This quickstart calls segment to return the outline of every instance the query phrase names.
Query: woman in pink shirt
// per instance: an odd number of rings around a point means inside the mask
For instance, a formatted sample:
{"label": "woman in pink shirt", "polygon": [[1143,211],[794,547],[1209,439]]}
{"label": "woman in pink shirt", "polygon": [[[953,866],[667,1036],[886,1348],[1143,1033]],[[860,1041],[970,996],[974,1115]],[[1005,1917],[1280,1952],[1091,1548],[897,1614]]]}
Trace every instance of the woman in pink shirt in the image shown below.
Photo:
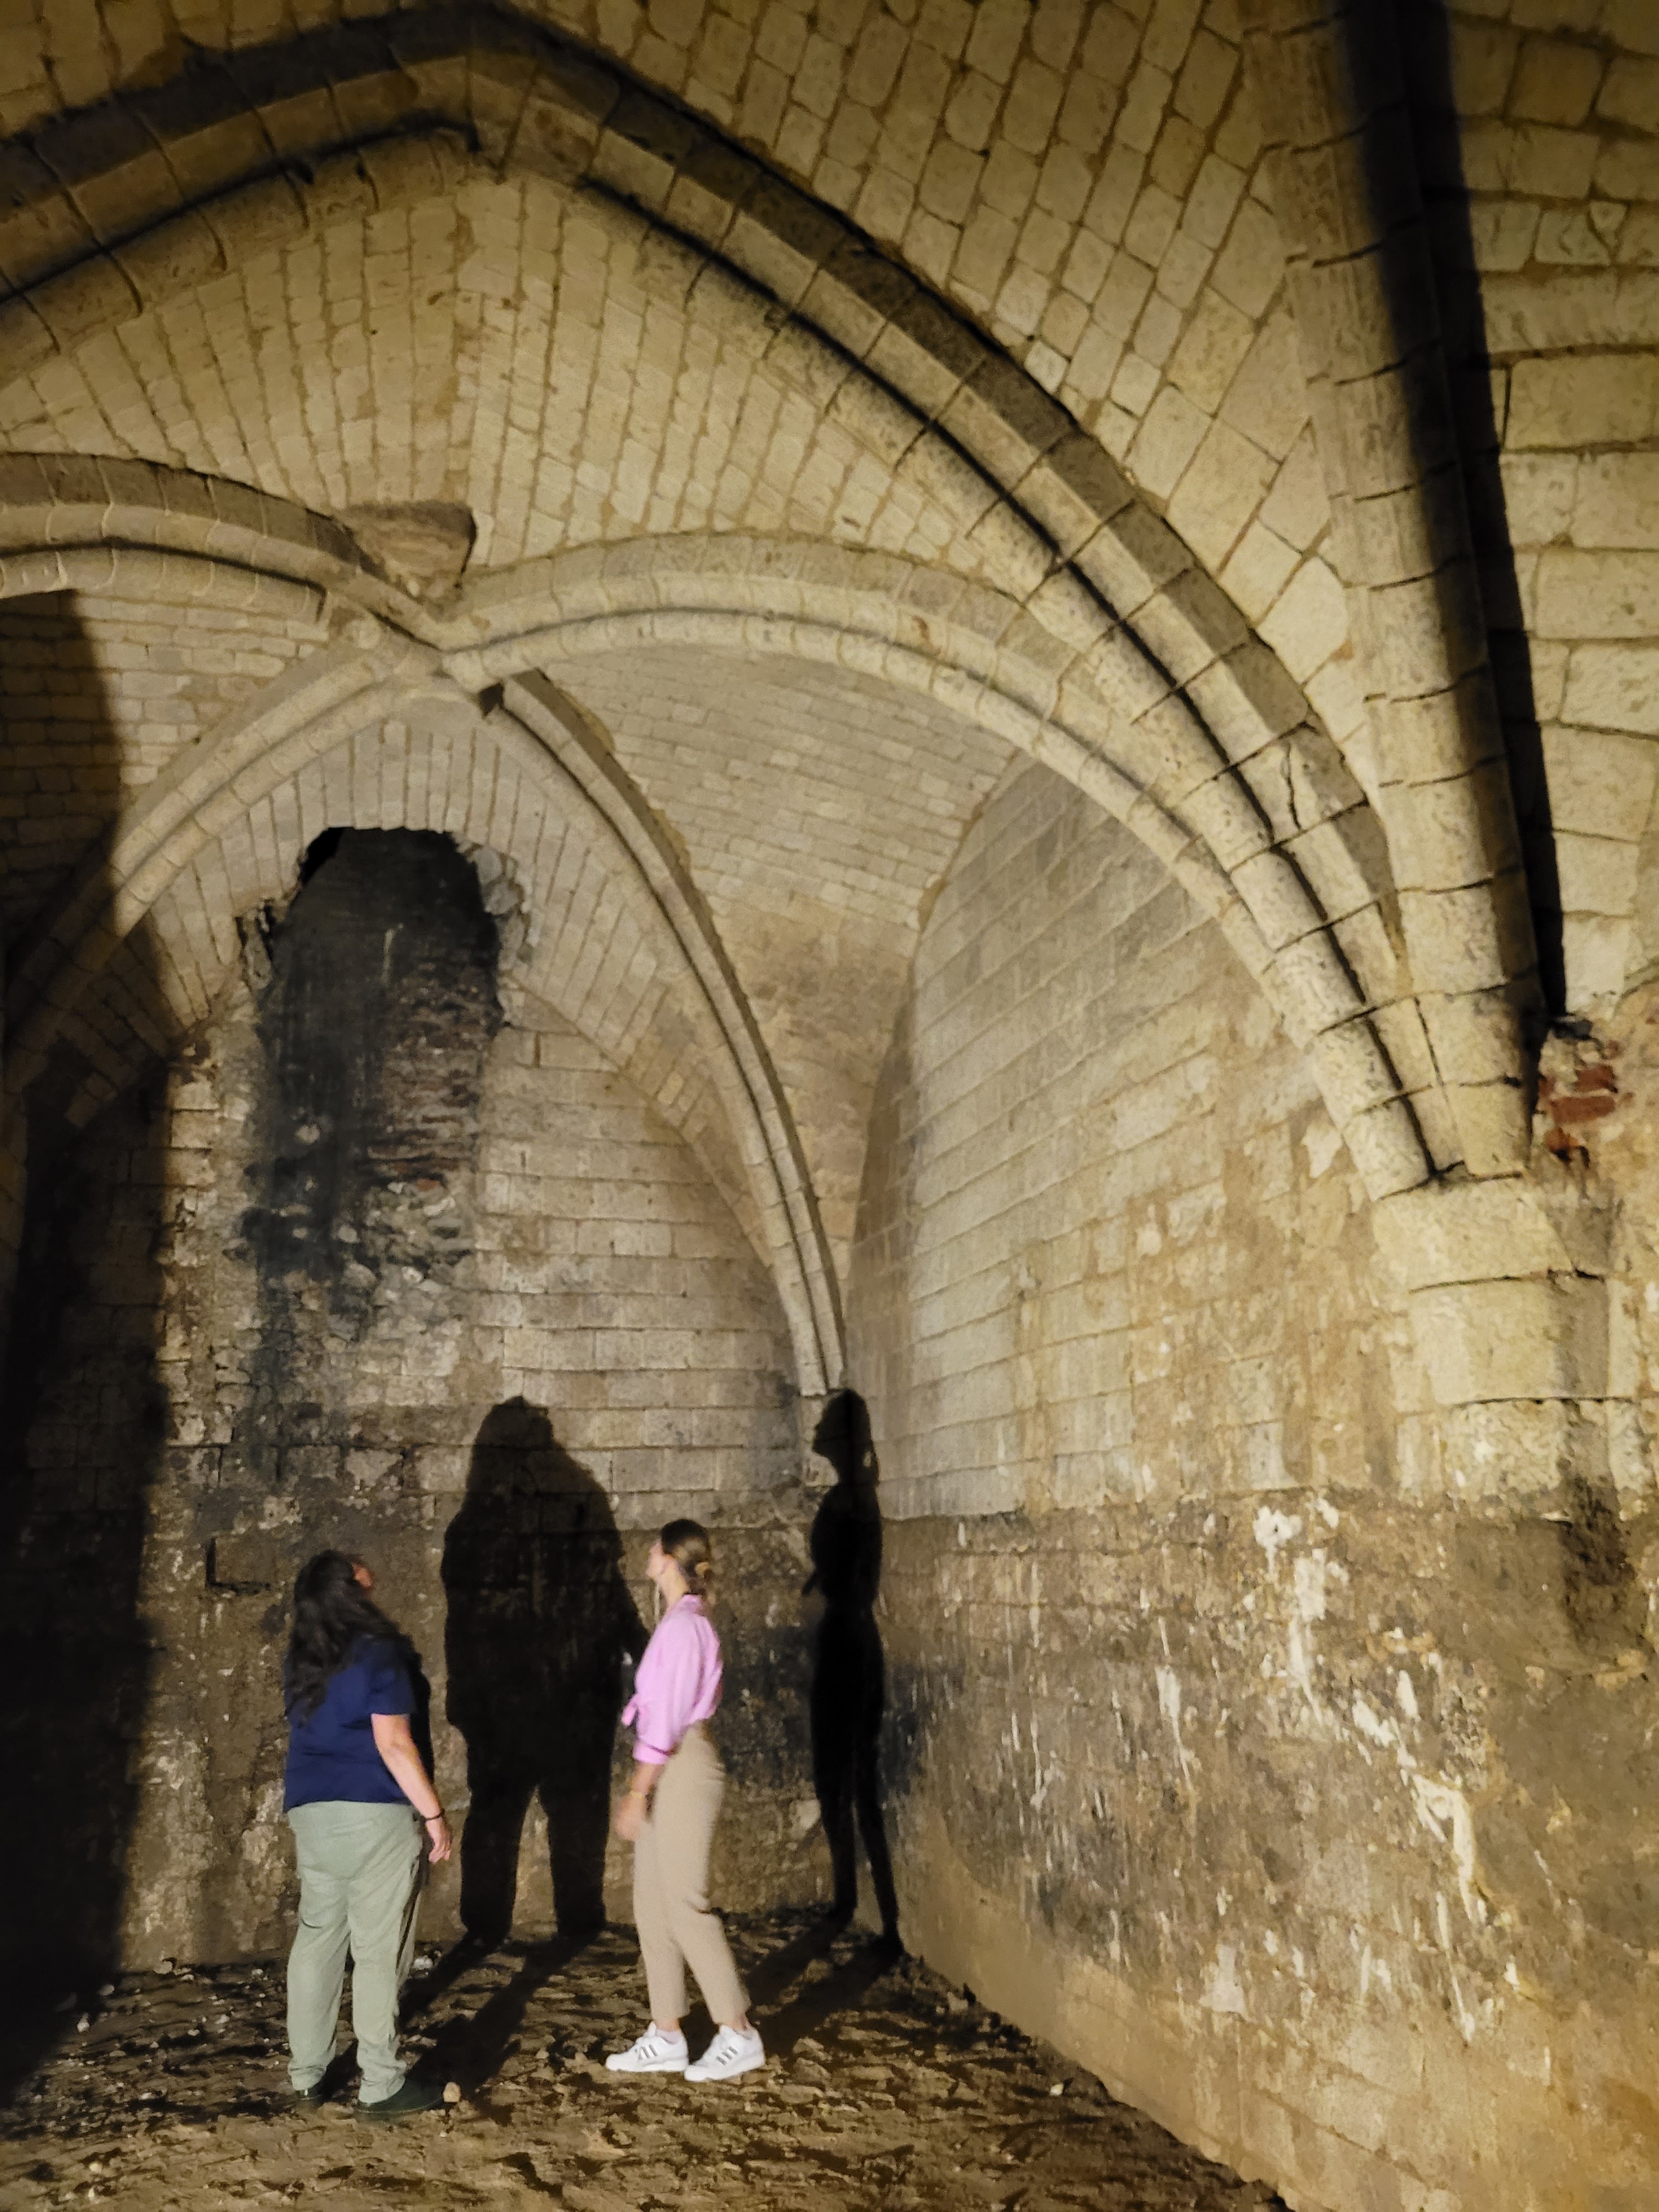
{"label": "woman in pink shirt", "polygon": [[[678,1520],[666,1525],[651,1548],[647,1570],[665,1609],[636,1670],[635,1695],[621,1717],[635,1729],[635,1765],[632,1781],[615,1814],[616,1832],[635,1846],[634,1903],[652,2010],[651,2023],[629,2048],[606,2059],[609,2069],[621,2073],[678,2073],[694,2081],[732,2079],[764,2064],[764,2046],[747,2018],[747,2001],[720,1921],[708,1904],[708,1870],[714,1830],[724,1788],[724,1773],[705,1727],[719,1706],[722,1676],[720,1640],[704,1607],[714,1565],[707,1532],[693,1520]],[[718,2031],[702,2058],[692,2064],[679,2021],[684,2008],[686,1966],[690,1964]]]}

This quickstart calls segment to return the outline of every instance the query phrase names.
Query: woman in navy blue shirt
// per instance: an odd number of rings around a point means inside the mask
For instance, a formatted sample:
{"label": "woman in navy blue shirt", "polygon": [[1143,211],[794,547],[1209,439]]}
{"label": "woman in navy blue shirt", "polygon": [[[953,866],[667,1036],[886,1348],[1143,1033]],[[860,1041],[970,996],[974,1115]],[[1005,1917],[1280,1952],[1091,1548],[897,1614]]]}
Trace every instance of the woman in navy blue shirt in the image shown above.
{"label": "woman in navy blue shirt", "polygon": [[397,1999],[411,1957],[423,1859],[447,1860],[452,1849],[448,1824],[410,1729],[416,1707],[415,1656],[406,1638],[370,1599],[374,1577],[367,1565],[336,1550],[310,1559],[295,1580],[294,1624],[284,1669],[284,1700],[290,1727],[284,1805],[295,1836],[301,1888],[299,1925],[289,1962],[289,2081],[297,2098],[313,2105],[333,2051],[348,1953],[353,1964],[353,2018],[361,2073],[360,2100],[365,2117],[392,2119],[437,2106],[441,2088],[408,2079],[397,2055]]}

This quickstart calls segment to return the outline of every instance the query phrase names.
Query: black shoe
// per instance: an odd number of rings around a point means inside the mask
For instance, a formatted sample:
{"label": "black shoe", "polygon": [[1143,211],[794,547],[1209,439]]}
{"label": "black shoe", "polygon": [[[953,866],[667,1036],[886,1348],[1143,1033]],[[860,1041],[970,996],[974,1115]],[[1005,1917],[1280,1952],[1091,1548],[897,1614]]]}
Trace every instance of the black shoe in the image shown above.
{"label": "black shoe", "polygon": [[287,2094],[291,2103],[313,2108],[319,2107],[325,2100],[321,2081],[301,2090],[289,2087]]}
{"label": "black shoe", "polygon": [[410,2075],[391,2098],[370,2103],[359,2103],[359,2118],[377,2121],[389,2121],[439,2109],[445,2102],[441,2086],[418,2081]]}

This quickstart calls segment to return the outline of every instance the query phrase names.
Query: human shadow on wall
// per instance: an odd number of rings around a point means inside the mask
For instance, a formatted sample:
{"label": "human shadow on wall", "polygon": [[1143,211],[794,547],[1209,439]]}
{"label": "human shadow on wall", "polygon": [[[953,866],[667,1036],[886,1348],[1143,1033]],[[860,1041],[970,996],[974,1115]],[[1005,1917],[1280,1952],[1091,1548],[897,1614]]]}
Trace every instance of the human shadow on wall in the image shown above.
{"label": "human shadow on wall", "polygon": [[441,1571],[447,1597],[447,1716],[466,1742],[470,1803],[461,1838],[461,1922],[474,1943],[496,1944],[512,1930],[522,1829],[533,1797],[545,1814],[556,1917],[562,1938],[602,1925],[612,1750],[628,1664],[642,1651],[646,1635],[623,1573],[622,1547],[608,1500],[596,1480],[559,1444],[546,1413],[516,1397],[490,1412],[474,1442],[465,1498],[446,1536]]}
{"label": "human shadow on wall", "polygon": [[[77,2017],[52,2005],[88,1996],[118,1966],[150,1649],[137,1611],[148,1493],[167,1453],[166,1404],[156,1362],[161,1249],[167,1230],[168,1123],[165,1077],[153,1071],[88,1120],[84,1109],[96,1081],[91,1060],[66,1032],[58,1037],[6,1131],[7,1149],[21,1156],[23,1200],[15,1278],[7,1283],[0,1409],[0,1755],[17,1799],[0,1828],[0,1980],[9,2000],[0,2030],[0,2098],[6,2095]],[[12,678],[0,715],[0,760],[26,793],[45,785],[53,842],[0,848],[1,931],[15,959],[80,860],[103,849],[120,806],[122,744],[97,652],[70,594],[15,599],[0,611],[0,658]],[[162,1005],[153,945],[141,928],[114,963],[153,1019]],[[100,1075],[144,1058],[114,1003],[91,1020],[111,1054]],[[25,799],[24,833],[49,824]],[[66,778],[69,795],[53,799],[47,775]]]}
{"label": "human shadow on wall", "polygon": [[875,1615],[882,1567],[883,1526],[877,1492],[879,1473],[866,1401],[855,1390],[844,1389],[830,1397],[815,1431],[811,1449],[836,1468],[836,1481],[815,1515],[810,1539],[812,1571],[803,1595],[819,1594],[823,1607],[816,1638],[810,1705],[814,1782],[832,1863],[832,1917],[850,1918],[858,1901],[854,1831],[862,1837],[884,1940],[898,1942],[896,1900],[883,1814],[878,1743],[885,1701],[884,1656]]}

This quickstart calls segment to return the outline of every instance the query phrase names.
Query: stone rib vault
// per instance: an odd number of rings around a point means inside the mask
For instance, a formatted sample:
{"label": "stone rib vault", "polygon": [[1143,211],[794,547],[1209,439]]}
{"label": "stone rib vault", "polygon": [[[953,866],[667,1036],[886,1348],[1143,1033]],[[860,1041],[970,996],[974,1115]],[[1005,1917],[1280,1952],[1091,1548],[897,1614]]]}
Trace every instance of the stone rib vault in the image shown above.
{"label": "stone rib vault", "polygon": [[[447,1704],[445,1546],[493,1498],[489,1557],[532,1612],[601,1525],[630,1574],[668,1512],[708,1517],[730,1566],[728,1765],[750,1812],[723,1872],[734,1907],[804,1906],[828,1879],[807,1743],[813,1420],[837,1386],[867,1398],[882,1474],[886,1805],[911,1948],[1206,2152],[1317,2212],[1641,2212],[1659,2199],[1655,2034],[1659,1152],[1647,1123],[1659,1075],[1659,14],[1643,0],[664,0],[360,11],[35,0],[0,28],[0,1289],[9,1333],[0,1601],[12,1771],[39,1777],[40,1818],[4,1840],[19,1978],[276,1950],[290,1905],[276,1679],[285,1583],[324,1541],[370,1549],[433,1674],[440,1782],[465,1801],[467,1731]],[[556,1914],[558,1866],[526,1830],[521,1924]]]}

